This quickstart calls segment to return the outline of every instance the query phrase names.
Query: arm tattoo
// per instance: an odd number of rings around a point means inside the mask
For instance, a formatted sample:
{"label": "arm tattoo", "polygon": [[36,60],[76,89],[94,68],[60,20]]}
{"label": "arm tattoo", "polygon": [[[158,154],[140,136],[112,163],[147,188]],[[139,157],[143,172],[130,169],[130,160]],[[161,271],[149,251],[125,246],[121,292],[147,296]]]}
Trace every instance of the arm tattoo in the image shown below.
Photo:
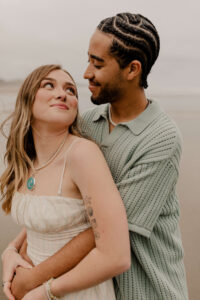
{"label": "arm tattoo", "polygon": [[98,224],[97,226],[97,222],[95,218],[94,213],[92,206],[91,197],[87,196],[86,196],[84,197],[83,198],[84,204],[85,204],[87,219],[90,223],[92,227],[94,233],[95,239],[96,239],[100,238],[100,234],[97,230]]}

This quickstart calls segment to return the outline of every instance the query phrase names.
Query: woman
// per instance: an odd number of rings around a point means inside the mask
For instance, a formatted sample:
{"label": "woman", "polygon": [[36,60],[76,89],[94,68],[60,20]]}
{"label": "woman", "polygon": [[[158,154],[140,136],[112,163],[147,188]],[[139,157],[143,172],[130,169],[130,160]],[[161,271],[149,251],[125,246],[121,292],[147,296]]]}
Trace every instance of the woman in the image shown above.
{"label": "woman", "polygon": [[14,219],[18,224],[25,226],[19,238],[10,245],[3,253],[4,275],[4,290],[9,299],[15,299],[9,294],[10,280],[5,278],[7,261],[14,251],[19,249],[26,235],[28,244],[27,253],[35,266],[56,252],[64,245],[81,232],[92,226],[95,238],[95,247],[77,266],[67,273],[40,286],[25,295],[23,300],[40,299],[54,299],[55,296],[70,300],[71,299],[115,299],[112,281],[112,277],[127,270],[130,264],[130,255],[128,229],[125,210],[104,158],[96,144],[83,138],[78,134],[77,125],[77,114],[78,108],[76,84],[70,74],[57,65],[46,65],[34,70],[25,80],[20,90],[13,115],[10,133],[8,138],[6,155],[7,167],[1,178],[1,191],[4,199],[3,208],[7,213],[11,212]]}

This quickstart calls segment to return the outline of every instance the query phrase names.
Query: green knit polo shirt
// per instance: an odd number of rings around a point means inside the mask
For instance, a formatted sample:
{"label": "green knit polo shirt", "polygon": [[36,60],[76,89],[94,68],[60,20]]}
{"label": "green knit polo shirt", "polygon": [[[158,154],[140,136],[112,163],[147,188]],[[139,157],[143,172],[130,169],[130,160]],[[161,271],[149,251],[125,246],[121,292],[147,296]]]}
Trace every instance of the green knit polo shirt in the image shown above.
{"label": "green knit polo shirt", "polygon": [[129,122],[118,124],[109,134],[108,111],[108,105],[102,105],[84,113],[81,125],[83,134],[93,139],[100,147],[110,168],[114,180],[119,190],[126,209],[129,227],[131,247],[131,257],[132,261],[130,269],[126,272],[114,278],[116,298],[122,300],[184,300],[188,298],[183,258],[183,251],[180,232],[178,223],[179,219],[179,205],[176,193],[176,185],[178,177],[181,148],[180,134],[172,120],[164,113],[156,102],[151,101],[148,107],[136,118]]}

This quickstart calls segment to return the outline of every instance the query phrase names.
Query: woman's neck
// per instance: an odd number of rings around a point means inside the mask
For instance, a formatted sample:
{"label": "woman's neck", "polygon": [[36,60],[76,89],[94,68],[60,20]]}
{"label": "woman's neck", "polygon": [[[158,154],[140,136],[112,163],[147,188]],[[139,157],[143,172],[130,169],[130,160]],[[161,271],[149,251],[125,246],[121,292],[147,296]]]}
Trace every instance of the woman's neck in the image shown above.
{"label": "woman's neck", "polygon": [[[36,159],[34,164],[36,168],[37,167],[46,162],[59,148],[62,144],[63,142],[63,149],[65,142],[67,139],[66,135],[68,135],[68,128],[63,129],[59,131],[53,132],[46,129],[37,128],[34,126],[32,126],[32,131],[33,137],[36,153]],[[62,149],[61,148],[58,154],[59,155],[61,151],[62,153]]]}

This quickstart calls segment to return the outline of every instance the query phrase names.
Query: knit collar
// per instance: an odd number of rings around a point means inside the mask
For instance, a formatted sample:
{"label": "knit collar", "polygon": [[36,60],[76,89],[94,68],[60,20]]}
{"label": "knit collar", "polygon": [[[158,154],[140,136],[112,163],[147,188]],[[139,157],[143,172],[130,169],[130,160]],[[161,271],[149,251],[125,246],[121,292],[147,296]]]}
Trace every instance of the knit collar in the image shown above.
{"label": "knit collar", "polygon": [[[126,126],[132,131],[134,135],[138,135],[143,132],[145,128],[149,126],[149,124],[153,121],[160,115],[162,111],[160,107],[156,101],[150,100],[150,102],[147,108],[138,116],[134,119],[128,122],[121,123],[120,125],[122,126]],[[108,109],[109,105],[107,103],[106,105],[102,105],[98,107],[98,109],[95,113],[93,120],[95,122],[99,120],[101,118],[108,119]]]}

